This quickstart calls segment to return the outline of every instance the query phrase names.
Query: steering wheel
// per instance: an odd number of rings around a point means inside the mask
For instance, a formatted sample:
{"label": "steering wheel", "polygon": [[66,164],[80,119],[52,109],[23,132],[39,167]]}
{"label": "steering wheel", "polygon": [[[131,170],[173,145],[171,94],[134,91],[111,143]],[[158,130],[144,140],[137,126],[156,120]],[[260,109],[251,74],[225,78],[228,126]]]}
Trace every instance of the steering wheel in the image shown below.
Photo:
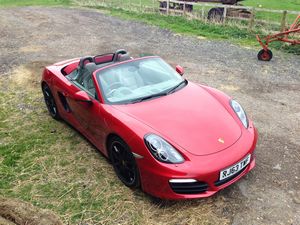
{"label": "steering wheel", "polygon": [[93,62],[94,62],[93,57],[89,56],[85,57],[82,57],[80,60],[79,65],[79,69],[83,69],[84,66],[86,61]]}
{"label": "steering wheel", "polygon": [[109,84],[107,88],[109,91],[107,94],[107,96],[111,95],[117,88],[122,86],[122,83],[120,82],[114,82],[110,84],[110,86]]}
{"label": "steering wheel", "polygon": [[130,88],[126,87],[119,87],[121,88],[112,89],[108,94],[107,92],[107,97],[112,97],[113,94],[117,92],[120,94],[125,95],[131,94],[132,92],[132,90]]}
{"label": "steering wheel", "polygon": [[121,84],[123,83],[116,81],[118,82],[114,82],[110,84],[109,84],[107,88],[110,90],[116,89],[117,88],[123,85]]}
{"label": "steering wheel", "polygon": [[121,49],[117,50],[114,54],[113,58],[113,62],[116,62],[118,58],[119,53],[120,54],[125,55],[123,54],[127,54],[127,51],[123,49]]}

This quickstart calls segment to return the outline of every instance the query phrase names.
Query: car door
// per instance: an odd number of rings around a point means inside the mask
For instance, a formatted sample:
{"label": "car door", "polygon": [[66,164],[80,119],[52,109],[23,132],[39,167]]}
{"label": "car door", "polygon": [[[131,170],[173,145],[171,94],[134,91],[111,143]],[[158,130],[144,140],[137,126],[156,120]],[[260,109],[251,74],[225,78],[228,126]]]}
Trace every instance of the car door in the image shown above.
{"label": "car door", "polygon": [[[84,71],[81,78],[77,77],[79,78],[70,81],[76,88],[70,89],[69,93],[64,93],[70,108],[70,112],[74,117],[80,126],[82,130],[81,131],[90,141],[98,147],[102,143],[105,138],[105,133],[106,125],[105,120],[103,116],[103,108],[101,104],[98,99],[98,95],[95,88],[95,84],[92,78],[92,74],[88,71]],[[90,102],[79,101],[74,98],[75,94],[80,91],[83,91],[87,93],[90,99]]]}

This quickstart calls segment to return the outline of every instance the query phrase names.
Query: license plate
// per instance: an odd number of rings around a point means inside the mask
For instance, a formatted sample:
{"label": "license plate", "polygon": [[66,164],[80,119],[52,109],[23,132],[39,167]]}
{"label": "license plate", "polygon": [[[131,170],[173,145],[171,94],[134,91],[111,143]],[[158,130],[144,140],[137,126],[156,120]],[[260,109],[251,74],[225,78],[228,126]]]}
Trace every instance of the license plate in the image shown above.
{"label": "license plate", "polygon": [[220,180],[223,180],[232,176],[240,171],[244,168],[250,163],[251,155],[252,154],[248,154],[246,157],[239,162],[234,165],[229,167],[230,168],[225,169],[220,172]]}

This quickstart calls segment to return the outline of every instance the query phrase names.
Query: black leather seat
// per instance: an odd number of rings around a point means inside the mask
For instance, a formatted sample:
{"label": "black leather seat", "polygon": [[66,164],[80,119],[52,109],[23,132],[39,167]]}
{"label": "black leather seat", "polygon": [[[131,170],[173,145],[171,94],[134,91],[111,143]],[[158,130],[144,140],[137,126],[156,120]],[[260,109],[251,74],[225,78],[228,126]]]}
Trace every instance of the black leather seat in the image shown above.
{"label": "black leather seat", "polygon": [[102,66],[97,65],[94,63],[90,63],[86,64],[82,73],[83,83],[82,81],[82,86],[92,94],[93,94],[94,97],[96,93],[95,89],[95,86],[93,82],[92,75],[94,71],[101,67]]}

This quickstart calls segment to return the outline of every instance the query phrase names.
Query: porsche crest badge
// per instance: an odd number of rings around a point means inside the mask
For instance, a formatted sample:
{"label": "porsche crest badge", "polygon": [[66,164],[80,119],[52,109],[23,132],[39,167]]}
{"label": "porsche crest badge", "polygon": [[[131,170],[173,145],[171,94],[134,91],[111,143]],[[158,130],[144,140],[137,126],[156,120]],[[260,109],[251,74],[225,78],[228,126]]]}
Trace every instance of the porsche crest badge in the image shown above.
{"label": "porsche crest badge", "polygon": [[225,143],[223,138],[219,138],[218,141],[219,142],[223,144]]}

